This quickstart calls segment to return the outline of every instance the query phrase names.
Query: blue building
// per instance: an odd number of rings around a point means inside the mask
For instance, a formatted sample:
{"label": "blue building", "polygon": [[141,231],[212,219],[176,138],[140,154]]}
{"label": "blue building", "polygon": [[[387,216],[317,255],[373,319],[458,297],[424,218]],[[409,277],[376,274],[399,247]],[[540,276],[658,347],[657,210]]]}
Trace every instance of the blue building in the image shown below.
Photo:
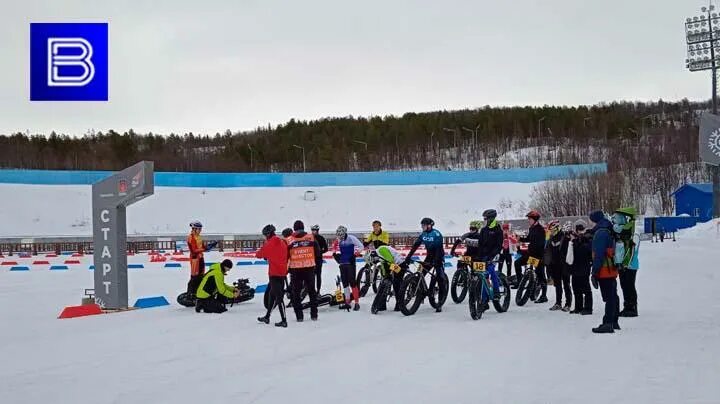
{"label": "blue building", "polygon": [[712,184],[706,183],[701,184],[686,184],[677,189],[672,195],[674,196],[676,209],[675,214],[679,216],[684,214],[697,217],[699,222],[706,222],[712,219],[712,211],[713,207],[712,198]]}

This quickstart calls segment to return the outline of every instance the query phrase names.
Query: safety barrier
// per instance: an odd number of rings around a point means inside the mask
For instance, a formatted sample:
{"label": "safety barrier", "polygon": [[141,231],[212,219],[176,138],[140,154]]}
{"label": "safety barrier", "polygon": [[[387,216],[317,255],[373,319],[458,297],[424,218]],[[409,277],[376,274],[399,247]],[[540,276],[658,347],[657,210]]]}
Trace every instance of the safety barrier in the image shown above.
{"label": "safety barrier", "polygon": [[[341,172],[294,173],[212,173],[156,172],[154,178],[156,186],[217,188],[232,187],[301,187],[346,186],[403,185],[453,184],[466,183],[491,182],[506,182],[529,183],[555,179],[567,178],[575,174],[607,171],[606,163],[568,165],[528,168],[469,170],[465,171],[442,171],[436,170],[414,171]],[[48,185],[90,185],[114,174],[108,171],[18,170],[0,170],[0,183]]]}

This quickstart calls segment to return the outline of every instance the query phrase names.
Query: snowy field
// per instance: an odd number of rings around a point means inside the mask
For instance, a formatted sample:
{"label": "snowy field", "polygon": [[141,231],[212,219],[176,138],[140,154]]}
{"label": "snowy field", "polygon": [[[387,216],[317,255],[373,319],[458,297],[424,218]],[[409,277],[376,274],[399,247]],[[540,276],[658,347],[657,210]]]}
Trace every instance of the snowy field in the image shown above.
{"label": "snowy field", "polygon": [[[456,234],[463,232],[471,219],[479,218],[484,209],[497,208],[501,218],[523,217],[533,184],[505,183],[478,183],[470,184],[426,186],[324,187],[314,188],[191,188],[157,187],[154,195],[130,207],[127,212],[128,235],[186,234],[190,220],[198,219],[202,221],[208,234],[257,234],[266,223],[290,224],[300,217],[309,225],[317,222],[325,231],[332,230],[342,223],[352,231],[368,231],[372,220],[381,219],[385,229],[392,231],[418,230],[420,217],[432,216],[443,233]],[[91,186],[51,186],[0,184],[0,199],[4,201],[0,213],[0,237],[67,236],[91,236]],[[304,199],[307,190],[315,191],[316,200],[310,201]]]}
{"label": "snowy field", "polygon": [[[222,403],[536,403],[717,403],[720,396],[720,300],[716,297],[720,278],[716,264],[720,259],[714,224],[681,234],[676,243],[642,244],[638,282],[640,318],[620,319],[621,331],[612,335],[595,335],[589,330],[600,322],[603,306],[597,290],[592,317],[547,311],[551,304],[515,306],[502,315],[491,309],[480,321],[471,321],[466,304],[456,305],[449,300],[442,313],[435,313],[426,302],[413,317],[387,311],[374,316],[369,313],[372,291],[361,301],[362,311],[346,313],[330,307],[321,307],[319,322],[296,323],[292,316],[287,330],[256,323],[256,318],[264,312],[260,296],[221,315],[199,314],[175,304],[174,296],[187,285],[187,263],[182,270],[163,269],[160,263],[129,271],[131,303],[139,296],[166,295],[172,306],[66,320],[55,319],[63,306],[78,304],[84,287],[92,287],[92,274],[84,263],[62,272],[35,267],[25,272],[12,272],[0,267],[0,390],[5,403]],[[228,278],[249,277],[253,284],[266,282],[266,266],[234,267]],[[329,263],[324,270],[324,292],[333,289],[337,266]],[[135,255],[129,262],[141,262],[143,258]]]}

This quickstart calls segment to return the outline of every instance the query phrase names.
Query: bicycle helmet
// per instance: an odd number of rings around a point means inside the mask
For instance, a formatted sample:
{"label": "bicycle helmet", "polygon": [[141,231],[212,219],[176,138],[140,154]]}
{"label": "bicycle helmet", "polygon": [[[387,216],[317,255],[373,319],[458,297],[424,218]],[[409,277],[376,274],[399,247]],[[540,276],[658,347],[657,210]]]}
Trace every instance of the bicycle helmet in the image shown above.
{"label": "bicycle helmet", "polygon": [[490,222],[492,222],[497,216],[497,211],[494,209],[488,209],[484,211],[482,215],[485,221]]}
{"label": "bicycle helmet", "polygon": [[346,227],[341,225],[340,227],[339,225],[336,231],[336,236],[339,237],[343,237],[347,235],[347,229]]}
{"label": "bicycle helmet", "polygon": [[197,228],[202,229],[203,227],[202,223],[199,221],[193,221],[190,223],[190,227],[193,228]]}
{"label": "bicycle helmet", "polygon": [[527,219],[528,218],[531,218],[537,221],[539,220],[541,216],[539,212],[538,211],[533,209],[534,210],[532,210],[526,214]]}
{"label": "bicycle helmet", "polygon": [[311,227],[311,231],[319,231],[320,229],[319,225],[316,224]]}
{"label": "bicycle helmet", "polygon": [[484,226],[484,222],[480,220],[472,220],[469,225],[469,228],[478,230]]}
{"label": "bicycle helmet", "polygon": [[426,217],[422,219],[421,222],[420,222],[422,226],[428,225],[430,226],[434,226],[434,221],[430,218]]}
{"label": "bicycle helmet", "polygon": [[552,232],[556,230],[559,230],[559,221],[555,220],[551,220],[547,225],[547,229]]}
{"label": "bicycle helmet", "polygon": [[271,224],[267,224],[262,230],[262,235],[266,237],[267,237],[274,234],[276,230],[275,226]]}

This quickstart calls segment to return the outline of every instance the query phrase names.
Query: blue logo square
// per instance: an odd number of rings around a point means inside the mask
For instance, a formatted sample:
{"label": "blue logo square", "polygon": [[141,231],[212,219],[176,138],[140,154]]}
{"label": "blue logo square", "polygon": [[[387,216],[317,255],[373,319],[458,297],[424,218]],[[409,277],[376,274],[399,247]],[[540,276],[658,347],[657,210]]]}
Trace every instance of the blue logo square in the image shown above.
{"label": "blue logo square", "polygon": [[108,23],[30,23],[30,101],[108,101]]}

